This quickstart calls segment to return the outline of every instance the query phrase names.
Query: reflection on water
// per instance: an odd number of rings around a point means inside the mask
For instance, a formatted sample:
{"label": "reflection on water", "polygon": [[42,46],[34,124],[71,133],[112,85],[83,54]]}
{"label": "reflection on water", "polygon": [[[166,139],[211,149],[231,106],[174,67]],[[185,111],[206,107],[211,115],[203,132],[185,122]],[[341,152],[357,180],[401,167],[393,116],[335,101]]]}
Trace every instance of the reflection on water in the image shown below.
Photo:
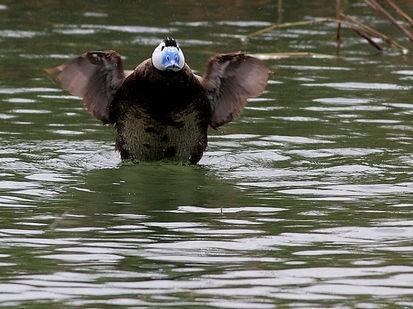
{"label": "reflection on water", "polygon": [[[307,51],[334,55],[334,25],[322,25],[269,32],[242,44],[240,37],[272,24],[279,14],[272,1],[207,2],[176,2],[173,16],[170,3],[125,1],[101,4],[67,3],[68,8],[55,1],[27,2],[6,2],[0,4],[2,53],[0,85],[1,108],[0,113],[0,306],[10,308],[47,306],[91,308],[173,307],[182,308],[324,308],[328,307],[361,308],[408,307],[412,305],[413,267],[411,261],[413,231],[411,193],[413,189],[412,173],[413,161],[412,150],[411,58],[395,54],[376,56],[370,46],[346,32],[341,57],[267,59],[268,65],[276,72],[263,96],[251,100],[241,118],[217,131],[210,130],[208,150],[198,166],[158,164],[122,165],[114,147],[114,130],[100,124],[87,114],[79,101],[54,85],[43,69],[88,50],[116,49],[124,56],[126,69],[130,70],[149,55],[163,36],[173,34],[184,48],[189,64],[200,75],[208,57],[216,53],[241,49],[256,54],[292,51]],[[292,1],[285,4],[283,20],[288,21],[334,14],[331,5]],[[369,19],[369,24],[384,28],[389,25],[357,2],[345,3],[357,17]]]}

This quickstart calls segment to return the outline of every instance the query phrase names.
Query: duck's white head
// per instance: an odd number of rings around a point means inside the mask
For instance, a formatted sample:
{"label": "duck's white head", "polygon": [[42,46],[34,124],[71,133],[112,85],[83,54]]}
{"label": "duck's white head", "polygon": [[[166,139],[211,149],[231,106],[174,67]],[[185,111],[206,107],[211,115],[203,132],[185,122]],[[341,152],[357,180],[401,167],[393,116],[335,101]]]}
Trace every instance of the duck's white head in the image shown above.
{"label": "duck's white head", "polygon": [[177,43],[173,38],[167,37],[156,47],[152,55],[152,62],[155,68],[161,71],[171,71],[175,72],[179,71],[184,67],[185,61],[184,55],[182,51]]}

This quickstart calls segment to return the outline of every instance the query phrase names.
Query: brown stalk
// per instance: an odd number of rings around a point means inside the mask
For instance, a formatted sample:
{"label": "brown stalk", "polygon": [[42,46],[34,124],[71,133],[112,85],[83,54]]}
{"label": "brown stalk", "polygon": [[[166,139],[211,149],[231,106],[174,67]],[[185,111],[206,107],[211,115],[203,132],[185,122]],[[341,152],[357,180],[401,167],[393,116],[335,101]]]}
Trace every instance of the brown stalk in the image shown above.
{"label": "brown stalk", "polygon": [[302,21],[289,23],[279,24],[273,25],[255,32],[244,36],[242,40],[246,40],[252,37],[268,32],[272,30],[282,28],[296,26],[312,24],[316,23],[332,21],[331,20],[330,18],[320,18],[316,19],[307,21]]}
{"label": "brown stalk", "polygon": [[348,15],[342,14],[342,17],[348,20],[352,23],[355,24],[365,32],[369,33],[372,35],[380,38],[387,42],[390,46],[395,46],[399,48],[405,53],[407,52],[407,48],[406,48],[389,37],[364,24],[358,21],[352,17]]}
{"label": "brown stalk", "polygon": [[341,7],[341,0],[336,0],[336,19],[338,20],[337,27],[337,33],[336,37],[337,43],[337,54],[341,53],[340,52],[341,44]]}
{"label": "brown stalk", "polygon": [[403,18],[409,23],[412,28],[413,26],[413,20],[405,13],[391,0],[387,0],[388,3],[396,12],[398,14]]}
{"label": "brown stalk", "polygon": [[376,10],[389,20],[394,26],[402,32],[405,36],[409,38],[409,40],[413,42],[413,35],[408,31],[393,18],[387,11],[374,0],[364,0],[364,2],[365,2]]}
{"label": "brown stalk", "polygon": [[381,52],[385,51],[384,50],[384,48],[382,47],[377,43],[363,31],[359,28],[357,27],[353,27],[353,30],[359,35],[363,38],[365,39],[373,46],[378,50]]}
{"label": "brown stalk", "polygon": [[282,9],[283,4],[283,0],[278,0],[278,17],[277,24],[280,24],[282,22],[282,18],[283,8]]}
{"label": "brown stalk", "polygon": [[[386,41],[389,45],[399,47],[405,55],[408,51],[408,49],[393,40],[387,36],[369,27],[349,16],[341,13],[340,16],[343,18],[347,19],[347,21],[342,19],[338,20],[333,18],[321,18],[308,21],[304,21],[288,23],[281,24],[268,27],[247,35],[242,38],[242,41],[246,41],[248,39],[252,37],[257,36],[275,29],[313,24],[317,23],[326,22],[340,23],[340,24],[348,26],[352,28],[358,28],[362,29],[362,31],[374,36],[381,38]],[[357,25],[358,27],[354,26]]]}

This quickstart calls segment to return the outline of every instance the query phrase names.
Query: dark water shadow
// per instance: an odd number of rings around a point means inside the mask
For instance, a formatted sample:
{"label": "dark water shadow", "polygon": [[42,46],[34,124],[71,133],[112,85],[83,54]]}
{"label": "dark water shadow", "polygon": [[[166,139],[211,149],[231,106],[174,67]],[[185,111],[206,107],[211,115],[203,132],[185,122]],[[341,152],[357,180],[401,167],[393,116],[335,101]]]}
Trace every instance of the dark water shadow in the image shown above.
{"label": "dark water shadow", "polygon": [[248,203],[248,198],[229,182],[221,179],[205,166],[188,166],[168,164],[160,164],[126,165],[121,164],[116,168],[91,170],[85,177],[84,183],[69,187],[65,195],[73,197],[68,202],[67,209],[89,213],[100,213],[104,212],[119,213],[126,212],[138,214],[142,214],[175,210],[180,206],[196,206],[214,208],[220,213],[222,207],[226,207]]}

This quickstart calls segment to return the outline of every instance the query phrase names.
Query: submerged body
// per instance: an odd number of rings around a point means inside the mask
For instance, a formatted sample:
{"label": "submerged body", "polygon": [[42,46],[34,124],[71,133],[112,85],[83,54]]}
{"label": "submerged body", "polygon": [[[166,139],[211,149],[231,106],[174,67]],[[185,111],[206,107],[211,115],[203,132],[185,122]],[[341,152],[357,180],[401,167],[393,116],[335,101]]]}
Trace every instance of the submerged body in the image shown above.
{"label": "submerged body", "polygon": [[127,77],[122,86],[116,94],[110,108],[111,119],[117,130],[116,149],[120,152],[122,159],[131,159],[135,161],[155,161],[165,159],[194,163],[200,160],[207,145],[207,132],[211,110],[206,93],[199,80],[195,77],[187,66],[177,73],[164,72],[154,69],[150,61],[146,61]]}
{"label": "submerged body", "polygon": [[209,125],[215,129],[239,116],[248,97],[261,95],[266,86],[270,71],[259,59],[240,53],[218,55],[209,59],[205,73],[202,77],[195,75],[185,62],[183,54],[175,40],[167,37],[155,50],[151,58],[144,61],[130,74],[125,78],[120,57],[115,51],[97,52],[88,52],[48,72],[60,72],[56,78],[66,90],[82,98],[85,106],[97,119],[115,126],[117,132],[116,149],[120,152],[122,160],[131,160],[135,162],[167,160],[183,162],[196,163],[200,160],[207,145],[207,130]]}

